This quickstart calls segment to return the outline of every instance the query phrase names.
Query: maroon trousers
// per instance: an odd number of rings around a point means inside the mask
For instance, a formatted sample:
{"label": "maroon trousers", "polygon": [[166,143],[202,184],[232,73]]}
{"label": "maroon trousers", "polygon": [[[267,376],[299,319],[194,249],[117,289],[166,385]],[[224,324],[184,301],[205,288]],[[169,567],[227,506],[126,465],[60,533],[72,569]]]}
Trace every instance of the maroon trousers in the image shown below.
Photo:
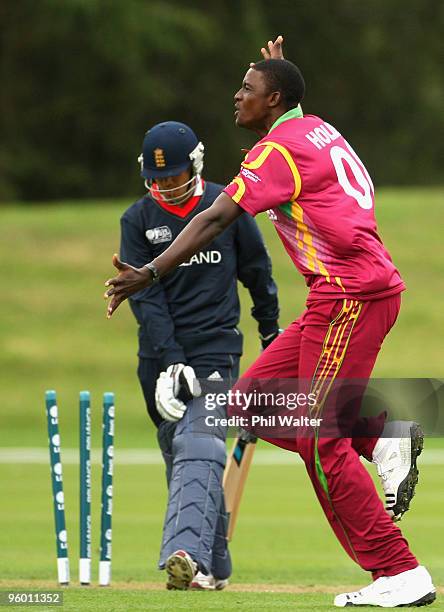
{"label": "maroon trousers", "polygon": [[[392,521],[386,512],[369,474],[360,459],[360,454],[371,460],[372,452],[383,427],[385,415],[368,421],[372,437],[346,437],[324,438],[316,435],[299,436],[295,439],[263,438],[272,443],[300,454],[327,519],[346,552],[364,569],[372,572],[374,578],[393,575],[415,568],[418,564],[400,530]],[[331,382],[343,378],[368,379],[383,341],[396,320],[400,305],[400,294],[383,299],[363,302],[348,299],[318,301],[310,304],[300,318],[290,325],[283,334],[268,347],[238,382],[237,387],[241,389],[244,379],[303,379],[311,381],[311,388],[320,396],[328,394]],[[231,413],[240,414],[238,406]]]}

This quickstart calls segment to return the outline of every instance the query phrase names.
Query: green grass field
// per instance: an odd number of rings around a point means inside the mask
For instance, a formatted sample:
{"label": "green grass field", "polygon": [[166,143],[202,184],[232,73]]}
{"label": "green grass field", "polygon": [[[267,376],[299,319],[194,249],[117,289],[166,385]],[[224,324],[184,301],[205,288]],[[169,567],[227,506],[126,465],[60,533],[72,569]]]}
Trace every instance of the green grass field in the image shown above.
{"label": "green grass field", "polygon": [[[119,248],[119,217],[129,202],[70,202],[28,207],[17,205],[0,207],[2,234],[0,253],[3,263],[4,290],[0,306],[0,351],[2,406],[0,412],[0,588],[55,588],[55,554],[44,404],[44,389],[54,388],[58,391],[63,451],[77,447],[78,391],[89,388],[93,396],[93,448],[100,445],[100,405],[102,392],[110,389],[116,393],[116,456],[113,561],[113,587],[107,589],[70,587],[65,592],[64,610],[241,610],[330,609],[334,592],[368,583],[368,576],[350,561],[337,543],[319,509],[302,465],[288,463],[288,453],[272,451],[264,444],[257,453],[273,459],[254,464],[243,502],[242,513],[232,550],[234,569],[231,589],[221,593],[172,593],[163,591],[163,577],[156,567],[166,495],[162,465],[155,463],[142,464],[119,461],[131,449],[155,449],[154,433],[146,418],[136,376],[136,328],[126,305],[109,321],[105,319],[104,280],[113,274],[110,255]],[[441,231],[443,190],[387,189],[379,192],[377,211],[381,234],[410,289],[404,294],[402,312],[380,355],[374,374],[384,377],[444,377],[442,344],[444,276]],[[412,509],[400,525],[420,560],[432,570],[436,584],[444,586],[444,469],[444,442],[429,438],[421,472],[421,484]],[[279,285],[283,327],[296,318],[303,308],[306,290],[276,238],[266,217],[259,220],[273,258],[275,277]],[[68,528],[73,586],[77,577],[78,537],[78,497],[77,466],[67,461],[64,472]],[[243,312],[242,327],[246,337],[244,368],[254,359],[260,349],[254,324],[249,315],[249,298],[242,289]],[[94,576],[97,570],[99,502],[99,466],[94,466]],[[26,464],[12,459],[16,448],[26,448],[22,455],[29,458],[30,449],[36,449],[35,459]],[[432,609],[444,609],[439,600]]]}

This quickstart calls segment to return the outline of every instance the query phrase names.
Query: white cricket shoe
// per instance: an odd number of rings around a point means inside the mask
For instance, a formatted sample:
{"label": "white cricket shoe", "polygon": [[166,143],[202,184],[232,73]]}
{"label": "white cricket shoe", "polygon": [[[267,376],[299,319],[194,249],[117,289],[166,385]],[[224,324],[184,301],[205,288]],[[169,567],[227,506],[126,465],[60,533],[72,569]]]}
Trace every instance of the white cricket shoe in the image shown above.
{"label": "white cricket shoe", "polygon": [[186,551],[182,550],[178,550],[167,558],[165,566],[165,569],[168,575],[168,580],[166,586],[167,590],[187,590],[190,586],[197,572],[197,565]]}
{"label": "white cricket shoe", "polygon": [[191,590],[206,590],[204,591],[223,590],[229,583],[228,579],[221,579],[217,578],[210,574],[206,575],[201,572],[197,572],[190,586]]}
{"label": "white cricket shoe", "polygon": [[363,606],[367,605],[385,607],[412,606],[422,606],[430,604],[436,599],[436,591],[429,573],[424,566],[419,566],[414,569],[406,571],[394,576],[388,577],[381,577],[368,586],[363,588],[359,591],[337,595],[334,600],[334,605],[338,607],[355,606]]}
{"label": "white cricket shoe", "polygon": [[409,510],[410,503],[414,495],[419,473],[416,462],[423,449],[423,433],[419,424],[411,421],[393,421],[386,424],[382,434],[375,446],[372,457],[372,462],[376,464],[378,474],[381,479],[386,501],[386,510],[394,521],[399,521],[404,513]]}

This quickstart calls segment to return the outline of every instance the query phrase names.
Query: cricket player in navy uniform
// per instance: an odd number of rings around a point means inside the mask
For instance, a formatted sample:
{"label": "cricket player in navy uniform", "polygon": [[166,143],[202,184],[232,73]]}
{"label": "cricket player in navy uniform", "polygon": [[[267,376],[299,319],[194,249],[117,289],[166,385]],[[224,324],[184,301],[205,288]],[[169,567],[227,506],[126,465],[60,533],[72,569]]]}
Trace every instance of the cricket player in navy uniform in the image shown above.
{"label": "cricket player in navy uniform", "polygon": [[[231,573],[231,563],[226,540],[226,518],[222,485],[222,479],[226,458],[225,440],[226,430],[220,427],[218,436],[204,440],[193,437],[193,422],[202,417],[205,408],[202,400],[192,398],[199,394],[199,379],[223,379],[230,382],[238,377],[243,338],[238,328],[240,309],[237,287],[238,279],[249,290],[253,303],[251,313],[257,322],[262,348],[267,347],[279,333],[277,289],[271,275],[271,263],[259,231],[252,217],[243,215],[212,242],[155,285],[131,296],[130,305],[139,326],[139,361],[138,374],[150,418],[158,429],[158,441],[165,461],[169,495],[159,565],[168,572],[167,589],[186,589],[190,584],[173,577],[169,564],[180,561],[176,552],[187,551],[186,564],[192,558],[192,587],[211,590],[224,588]],[[121,219],[121,259],[139,268],[165,251],[186,225],[199,213],[210,207],[224,187],[202,179],[204,147],[187,125],[172,120],[154,126],[146,133],[140,158],[142,175],[149,192],[125,211]]]}

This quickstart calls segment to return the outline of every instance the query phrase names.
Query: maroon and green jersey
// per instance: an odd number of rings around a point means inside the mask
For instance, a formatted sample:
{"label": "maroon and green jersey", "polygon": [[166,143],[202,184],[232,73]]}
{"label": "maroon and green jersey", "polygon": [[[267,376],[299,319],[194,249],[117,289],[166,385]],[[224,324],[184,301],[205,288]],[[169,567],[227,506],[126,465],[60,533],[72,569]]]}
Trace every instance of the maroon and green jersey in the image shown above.
{"label": "maroon and green jersey", "polygon": [[260,212],[267,211],[287,251],[298,270],[303,274],[310,289],[309,299],[350,298],[369,300],[396,294],[406,288],[378,234],[374,211],[374,188],[366,168],[348,143],[335,128],[318,117],[311,115],[301,116],[299,109],[292,109],[277,120],[266,137],[259,141],[247,155],[241,166],[239,173],[225,189],[226,193],[247,212],[254,216]]}

